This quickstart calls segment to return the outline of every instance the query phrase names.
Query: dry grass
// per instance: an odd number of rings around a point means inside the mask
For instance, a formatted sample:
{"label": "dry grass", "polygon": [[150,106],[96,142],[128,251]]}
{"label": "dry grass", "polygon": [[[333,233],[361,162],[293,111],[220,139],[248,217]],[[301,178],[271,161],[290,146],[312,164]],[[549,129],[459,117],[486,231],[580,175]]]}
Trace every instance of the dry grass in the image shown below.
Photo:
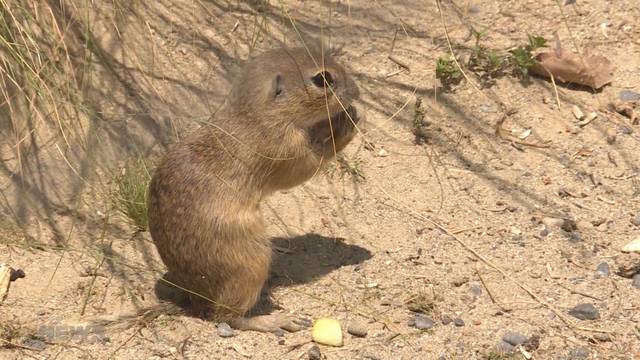
{"label": "dry grass", "polygon": [[126,166],[119,175],[115,176],[114,181],[114,188],[112,192],[112,197],[115,209],[120,213],[134,226],[140,231],[144,231],[148,228],[147,207],[147,191],[151,176],[148,162],[144,157],[140,155]]}

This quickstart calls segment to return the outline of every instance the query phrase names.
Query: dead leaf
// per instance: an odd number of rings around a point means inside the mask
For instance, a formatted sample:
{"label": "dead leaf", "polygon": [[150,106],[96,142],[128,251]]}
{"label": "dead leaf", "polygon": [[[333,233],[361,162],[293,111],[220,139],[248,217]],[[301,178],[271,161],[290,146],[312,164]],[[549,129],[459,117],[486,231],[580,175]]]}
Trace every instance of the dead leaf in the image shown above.
{"label": "dead leaf", "polygon": [[615,68],[607,58],[597,55],[590,55],[588,49],[582,56],[570,53],[562,49],[559,41],[556,37],[556,46],[553,52],[542,52],[536,56],[537,64],[531,67],[530,71],[535,74],[548,78],[553,75],[554,80],[566,83],[573,83],[588,86],[594,89],[598,89],[611,82]]}

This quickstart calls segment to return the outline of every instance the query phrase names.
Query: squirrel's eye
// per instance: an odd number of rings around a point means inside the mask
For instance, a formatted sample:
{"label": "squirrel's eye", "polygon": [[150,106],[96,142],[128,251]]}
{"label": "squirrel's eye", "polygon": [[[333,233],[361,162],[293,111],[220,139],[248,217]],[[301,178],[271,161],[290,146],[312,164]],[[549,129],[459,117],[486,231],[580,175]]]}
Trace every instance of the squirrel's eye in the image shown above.
{"label": "squirrel's eye", "polygon": [[334,81],[333,77],[330,72],[326,71],[323,71],[316,74],[316,75],[312,77],[312,81],[314,85],[320,88],[324,88],[325,82],[331,87],[335,86],[334,85]]}

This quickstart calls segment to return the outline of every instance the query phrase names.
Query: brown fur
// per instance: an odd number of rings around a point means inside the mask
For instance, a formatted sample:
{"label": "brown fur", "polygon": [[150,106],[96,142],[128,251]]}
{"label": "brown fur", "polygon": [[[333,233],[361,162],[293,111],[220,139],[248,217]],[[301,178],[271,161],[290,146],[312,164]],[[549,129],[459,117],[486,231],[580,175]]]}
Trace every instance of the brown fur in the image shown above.
{"label": "brown fur", "polygon": [[[272,50],[249,60],[240,76],[233,85],[228,101],[212,121],[193,132],[172,148],[158,167],[151,181],[148,199],[148,212],[150,233],[161,257],[168,269],[168,280],[201,296],[212,307],[215,319],[225,321],[244,316],[254,305],[268,276],[271,259],[271,249],[259,205],[262,199],[276,191],[299,185],[310,178],[352,139],[357,116],[351,102],[359,97],[358,89],[342,67],[327,55],[312,50],[313,59],[305,48]],[[333,84],[332,88],[323,86],[322,75],[319,83],[317,74],[323,71],[330,74],[324,78]]]}

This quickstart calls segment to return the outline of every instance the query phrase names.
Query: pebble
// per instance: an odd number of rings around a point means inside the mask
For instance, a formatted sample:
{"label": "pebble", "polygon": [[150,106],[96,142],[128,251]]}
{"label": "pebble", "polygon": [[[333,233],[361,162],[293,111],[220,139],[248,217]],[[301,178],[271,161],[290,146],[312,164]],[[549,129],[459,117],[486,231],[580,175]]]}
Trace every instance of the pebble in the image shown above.
{"label": "pebble", "polygon": [[524,343],[527,341],[528,337],[513,331],[509,331],[502,337],[502,341],[503,341],[513,346],[516,346]]}
{"label": "pebble", "polygon": [[445,314],[444,313],[441,317],[441,321],[443,325],[447,325],[454,321],[453,320],[449,315]]}
{"label": "pebble", "polygon": [[570,360],[583,360],[588,358],[590,352],[588,348],[584,347],[576,347],[570,351],[568,356]]}
{"label": "pebble", "polygon": [[555,229],[559,228],[564,224],[564,220],[559,218],[556,218],[546,217],[542,219],[542,222],[549,231]]}
{"label": "pebble", "polygon": [[30,349],[44,350],[47,346],[45,342],[41,340],[29,338],[30,339],[25,339],[22,344],[27,347],[32,348]]}
{"label": "pebble", "polygon": [[458,318],[454,318],[453,321],[454,325],[458,327],[462,327],[465,326],[465,323],[461,318],[457,317]]}
{"label": "pebble", "polygon": [[224,338],[233,337],[235,334],[233,330],[228,323],[219,323],[217,326],[217,335]]}
{"label": "pebble", "polygon": [[581,233],[577,231],[574,231],[569,234],[569,240],[572,242],[581,242],[582,240],[582,235]]}
{"label": "pebble", "polygon": [[610,268],[608,264],[609,263],[603,262],[599,264],[596,269],[596,275],[603,277],[608,277],[610,274]]}
{"label": "pebble", "polygon": [[409,320],[408,325],[416,328],[421,330],[425,330],[429,329],[433,327],[435,323],[432,319],[421,314],[417,314],[415,317]]}
{"label": "pebble", "polygon": [[567,232],[572,232],[578,229],[575,221],[568,219],[564,219],[563,222],[562,226],[561,224],[561,229]]}
{"label": "pebble", "polygon": [[470,289],[472,294],[477,297],[481,295],[482,295],[482,287],[478,284],[470,284]]}
{"label": "pebble", "polygon": [[640,274],[635,274],[632,278],[632,286],[636,288],[640,289]]}
{"label": "pebble", "polygon": [[12,282],[16,280],[21,278],[25,278],[26,276],[25,272],[21,269],[13,270],[15,269],[10,269],[10,281]]}
{"label": "pebble", "polygon": [[606,132],[606,139],[607,143],[611,145],[615,143],[617,139],[617,133],[616,129],[614,129],[608,128]]}
{"label": "pebble", "polygon": [[583,320],[595,320],[600,318],[599,311],[595,307],[595,306],[589,303],[584,303],[576,306],[567,313],[572,316],[578,319]]}
{"label": "pebble", "polygon": [[600,342],[608,342],[612,341],[612,339],[609,334],[603,333],[597,333],[593,335],[593,337],[594,339]]}
{"label": "pebble", "polygon": [[496,347],[497,352],[506,354],[511,353],[515,350],[515,347],[509,343],[503,340],[501,340]]}
{"label": "pebble", "polygon": [[621,250],[626,253],[630,253],[634,252],[636,253],[640,253],[640,237],[638,237],[624,246]]}
{"label": "pebble", "polygon": [[350,334],[354,336],[361,337],[366,337],[368,333],[368,330],[365,324],[359,321],[354,321],[350,322],[347,328],[347,332]]}
{"label": "pebble", "polygon": [[322,359],[322,355],[319,346],[314,344],[308,351],[307,353],[309,360],[320,360]]}
{"label": "pebble", "polygon": [[640,227],[640,214],[638,214],[630,220],[633,225],[638,226]]}
{"label": "pebble", "polygon": [[590,222],[583,220],[576,222],[576,224],[578,229],[585,230],[594,228],[593,227],[593,226]]}
{"label": "pebble", "polygon": [[627,102],[636,101],[640,100],[640,93],[634,91],[628,90],[621,90],[619,94],[619,99],[622,101]]}

